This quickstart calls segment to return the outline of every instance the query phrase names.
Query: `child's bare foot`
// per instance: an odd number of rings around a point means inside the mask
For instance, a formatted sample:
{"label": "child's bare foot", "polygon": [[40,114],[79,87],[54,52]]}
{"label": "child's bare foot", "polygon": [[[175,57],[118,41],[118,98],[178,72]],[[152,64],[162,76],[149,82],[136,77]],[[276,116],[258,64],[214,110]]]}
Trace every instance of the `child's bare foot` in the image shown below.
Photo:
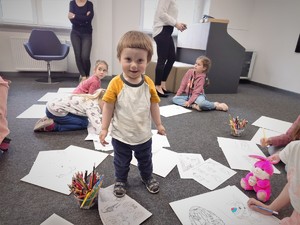
{"label": "child's bare foot", "polygon": [[202,111],[199,106],[199,105],[194,103],[194,104],[191,105],[192,109],[194,109],[198,111]]}
{"label": "child's bare foot", "polygon": [[222,111],[226,111],[224,112],[228,111],[228,107],[227,104],[223,103],[216,102],[215,104],[216,108],[216,110]]}

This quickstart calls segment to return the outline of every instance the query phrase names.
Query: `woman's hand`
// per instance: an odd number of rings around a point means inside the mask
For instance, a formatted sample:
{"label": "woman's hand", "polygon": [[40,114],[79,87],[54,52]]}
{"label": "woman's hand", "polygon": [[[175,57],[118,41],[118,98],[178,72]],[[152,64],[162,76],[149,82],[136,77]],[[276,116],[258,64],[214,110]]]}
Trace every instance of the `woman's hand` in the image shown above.
{"label": "woman's hand", "polygon": [[70,19],[74,19],[75,18],[75,14],[71,12],[68,13],[68,18]]}
{"label": "woman's hand", "polygon": [[183,31],[187,29],[187,25],[183,23],[176,23],[175,26],[178,30],[182,32]]}

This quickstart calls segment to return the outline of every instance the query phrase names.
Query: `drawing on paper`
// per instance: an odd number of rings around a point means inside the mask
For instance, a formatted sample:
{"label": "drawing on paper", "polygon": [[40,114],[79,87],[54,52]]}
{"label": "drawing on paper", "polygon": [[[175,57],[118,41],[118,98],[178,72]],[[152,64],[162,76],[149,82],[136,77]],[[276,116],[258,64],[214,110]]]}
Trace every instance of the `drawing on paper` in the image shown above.
{"label": "drawing on paper", "polygon": [[194,156],[192,157],[185,156],[184,158],[180,158],[179,161],[179,162],[181,166],[183,171],[185,172],[195,167],[195,165],[198,165],[204,162],[199,159],[200,158],[195,158]]}
{"label": "drawing on paper", "polygon": [[251,216],[251,213],[247,207],[241,202],[237,202],[239,201],[232,203],[230,204],[232,204],[231,211],[235,216],[241,219],[243,218],[247,218],[247,217]]}
{"label": "drawing on paper", "polygon": [[225,225],[225,224],[217,215],[210,211],[206,209],[199,206],[194,206],[189,209],[189,217],[191,224],[192,225]]}

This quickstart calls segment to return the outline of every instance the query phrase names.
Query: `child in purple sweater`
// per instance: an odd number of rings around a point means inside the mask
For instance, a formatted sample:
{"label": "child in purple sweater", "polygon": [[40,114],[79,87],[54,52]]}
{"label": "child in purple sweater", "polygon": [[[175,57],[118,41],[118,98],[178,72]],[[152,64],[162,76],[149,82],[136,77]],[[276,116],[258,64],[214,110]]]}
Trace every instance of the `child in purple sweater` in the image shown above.
{"label": "child in purple sweater", "polygon": [[[204,90],[207,80],[206,74],[207,74],[211,66],[211,60],[205,56],[201,56],[196,59],[196,62],[194,68],[187,71],[182,80],[180,87],[175,95],[172,100],[174,104],[186,107],[195,109],[199,111],[218,110],[223,111],[227,111],[228,107],[225,103],[213,102],[206,100],[206,96]],[[181,94],[186,93],[183,95]]]}

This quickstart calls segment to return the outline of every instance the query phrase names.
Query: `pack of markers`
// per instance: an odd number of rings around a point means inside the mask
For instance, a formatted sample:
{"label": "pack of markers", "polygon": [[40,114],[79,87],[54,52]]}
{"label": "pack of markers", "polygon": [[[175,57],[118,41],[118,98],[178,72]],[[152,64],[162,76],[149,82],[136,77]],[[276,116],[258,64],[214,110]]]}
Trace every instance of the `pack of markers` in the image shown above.
{"label": "pack of markers", "polygon": [[99,175],[98,172],[95,172],[95,167],[94,167],[92,172],[88,177],[87,172],[86,170],[84,174],[82,173],[84,172],[77,172],[72,178],[72,182],[69,186],[70,190],[74,195],[80,206],[80,208],[85,209],[90,209],[95,203],[96,202],[99,190],[100,189],[103,182],[104,175]]}

